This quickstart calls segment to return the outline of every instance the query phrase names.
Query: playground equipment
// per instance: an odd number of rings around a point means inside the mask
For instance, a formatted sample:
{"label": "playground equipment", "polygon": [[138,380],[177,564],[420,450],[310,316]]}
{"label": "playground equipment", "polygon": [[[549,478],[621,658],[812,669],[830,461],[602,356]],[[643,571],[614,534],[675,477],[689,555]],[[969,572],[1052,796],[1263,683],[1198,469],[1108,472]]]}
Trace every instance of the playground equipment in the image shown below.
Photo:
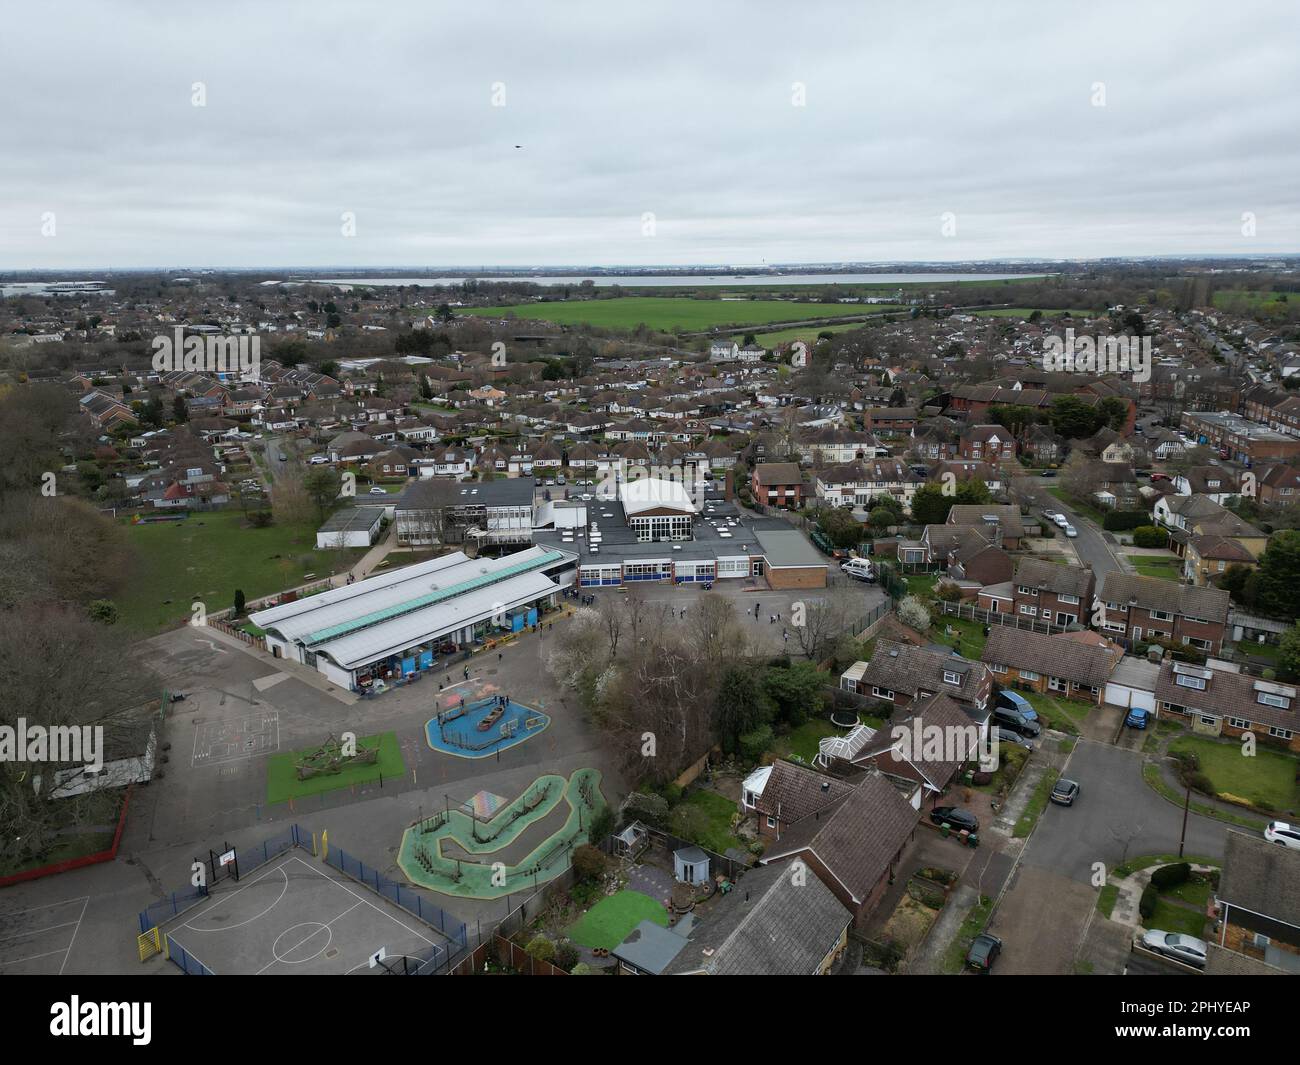
{"label": "playground equipment", "polygon": [[331,733],[320,747],[305,754],[301,761],[295,763],[295,769],[299,780],[307,780],[319,775],[331,775],[355,765],[368,765],[377,763],[380,751],[378,747],[368,748],[357,747],[353,754],[346,754],[342,743]]}

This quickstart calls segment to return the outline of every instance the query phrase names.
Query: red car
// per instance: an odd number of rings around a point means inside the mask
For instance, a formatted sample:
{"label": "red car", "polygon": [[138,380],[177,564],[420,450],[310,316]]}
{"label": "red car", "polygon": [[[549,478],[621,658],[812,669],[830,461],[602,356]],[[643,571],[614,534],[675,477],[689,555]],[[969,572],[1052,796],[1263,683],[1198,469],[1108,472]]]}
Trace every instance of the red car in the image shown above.
{"label": "red car", "polygon": [[1162,473],[1153,473],[1149,476],[1152,482],[1165,481],[1171,481],[1171,477],[1169,475]]}

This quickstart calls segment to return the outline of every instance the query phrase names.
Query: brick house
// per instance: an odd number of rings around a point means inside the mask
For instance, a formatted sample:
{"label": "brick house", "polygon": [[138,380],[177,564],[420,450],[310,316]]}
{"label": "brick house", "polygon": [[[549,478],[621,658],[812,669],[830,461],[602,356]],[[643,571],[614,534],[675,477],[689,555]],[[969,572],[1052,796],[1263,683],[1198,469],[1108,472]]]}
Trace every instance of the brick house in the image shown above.
{"label": "brick house", "polygon": [[983,711],[992,692],[992,678],[985,666],[954,655],[948,655],[907,644],[878,639],[870,662],[856,663],[841,676],[841,688],[903,709],[918,700],[941,694],[947,695],[959,703]]}
{"label": "brick house", "polygon": [[1000,425],[973,425],[963,432],[960,440],[958,454],[963,459],[993,463],[1008,462],[1014,461],[1016,456],[1016,443],[1014,435],[1010,430]]}
{"label": "brick house", "polygon": [[972,526],[984,530],[989,541],[1007,550],[1018,550],[1025,535],[1022,517],[1019,507],[1014,505],[980,504],[957,504],[950,508],[946,522],[950,526]]}
{"label": "brick house", "polygon": [[759,463],[754,466],[751,476],[751,491],[756,501],[768,506],[797,510],[801,508],[804,500],[804,484],[798,463],[785,462],[781,463]]}
{"label": "brick house", "polygon": [[1050,635],[1021,630],[1008,626],[993,626],[980,658],[1000,685],[1102,703],[1106,683],[1123,658],[1123,649],[1107,640],[1103,646],[1074,639],[1075,634],[1065,633]]}
{"label": "brick house", "polygon": [[1300,753],[1300,712],[1296,686],[1268,681],[1248,675],[1167,660],[1161,664],[1155,691],[1157,714],[1191,727],[1192,731],[1201,735],[1239,737],[1250,731],[1262,740]]}
{"label": "brick house", "polygon": [[1293,974],[1300,973],[1300,873],[1300,852],[1272,844],[1260,838],[1233,830],[1226,834],[1224,861],[1219,888],[1214,895],[1217,908],[1216,941],[1220,947],[1248,956]]}
{"label": "brick house", "polygon": [[1025,558],[1018,561],[1012,580],[1012,613],[1063,627],[1082,622],[1086,625],[1090,617],[1095,584],[1092,567],[1069,567],[1034,558]]}
{"label": "brick house", "polygon": [[1229,604],[1229,592],[1211,587],[1202,588],[1172,583],[1159,578],[1110,571],[1105,577],[1099,595],[1104,608],[1100,629],[1104,634],[1133,646],[1145,640],[1162,639],[1212,653],[1220,652],[1224,640]]}

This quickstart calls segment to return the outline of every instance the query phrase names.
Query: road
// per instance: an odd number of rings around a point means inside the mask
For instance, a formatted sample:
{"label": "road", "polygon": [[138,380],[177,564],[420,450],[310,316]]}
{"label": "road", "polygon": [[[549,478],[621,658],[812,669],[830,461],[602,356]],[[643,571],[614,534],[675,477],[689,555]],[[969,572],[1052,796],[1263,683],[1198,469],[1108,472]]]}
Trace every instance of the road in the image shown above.
{"label": "road", "polygon": [[[1178,854],[1183,812],[1148,788],[1141,777],[1142,755],[1103,743],[1080,739],[1062,775],[1080,782],[1081,794],[1073,807],[1048,805],[1022,853],[1010,887],[998,903],[989,930],[1003,939],[1004,950],[995,974],[1068,974],[1074,971],[1075,959],[1098,896],[1092,881],[1097,868],[1108,873],[1127,859],[1149,854]],[[1223,858],[1227,825],[1192,814],[1188,819],[1185,852],[1189,857]]]}
{"label": "road", "polygon": [[1047,488],[1056,486],[1056,479],[1037,477],[1016,478],[1015,486],[1022,499],[1029,503],[1036,513],[1046,509],[1064,513],[1079,534],[1072,542],[1076,552],[1083,563],[1089,564],[1099,579],[1106,573],[1114,571],[1123,572],[1123,568],[1118,561],[1103,532],[1095,523],[1049,492]]}

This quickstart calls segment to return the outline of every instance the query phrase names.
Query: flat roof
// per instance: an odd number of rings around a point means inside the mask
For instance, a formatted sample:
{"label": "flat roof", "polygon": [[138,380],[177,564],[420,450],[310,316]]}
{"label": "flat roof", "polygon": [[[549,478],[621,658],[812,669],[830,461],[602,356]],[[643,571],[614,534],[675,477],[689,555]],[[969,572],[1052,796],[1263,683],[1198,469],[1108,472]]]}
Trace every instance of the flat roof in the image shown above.
{"label": "flat roof", "polygon": [[756,534],[769,565],[777,567],[827,567],[826,560],[801,533],[793,529],[768,528],[756,530]]}
{"label": "flat roof", "polygon": [[370,529],[382,519],[385,508],[381,506],[359,506],[342,509],[329,516],[319,529],[319,533],[366,531]]}

